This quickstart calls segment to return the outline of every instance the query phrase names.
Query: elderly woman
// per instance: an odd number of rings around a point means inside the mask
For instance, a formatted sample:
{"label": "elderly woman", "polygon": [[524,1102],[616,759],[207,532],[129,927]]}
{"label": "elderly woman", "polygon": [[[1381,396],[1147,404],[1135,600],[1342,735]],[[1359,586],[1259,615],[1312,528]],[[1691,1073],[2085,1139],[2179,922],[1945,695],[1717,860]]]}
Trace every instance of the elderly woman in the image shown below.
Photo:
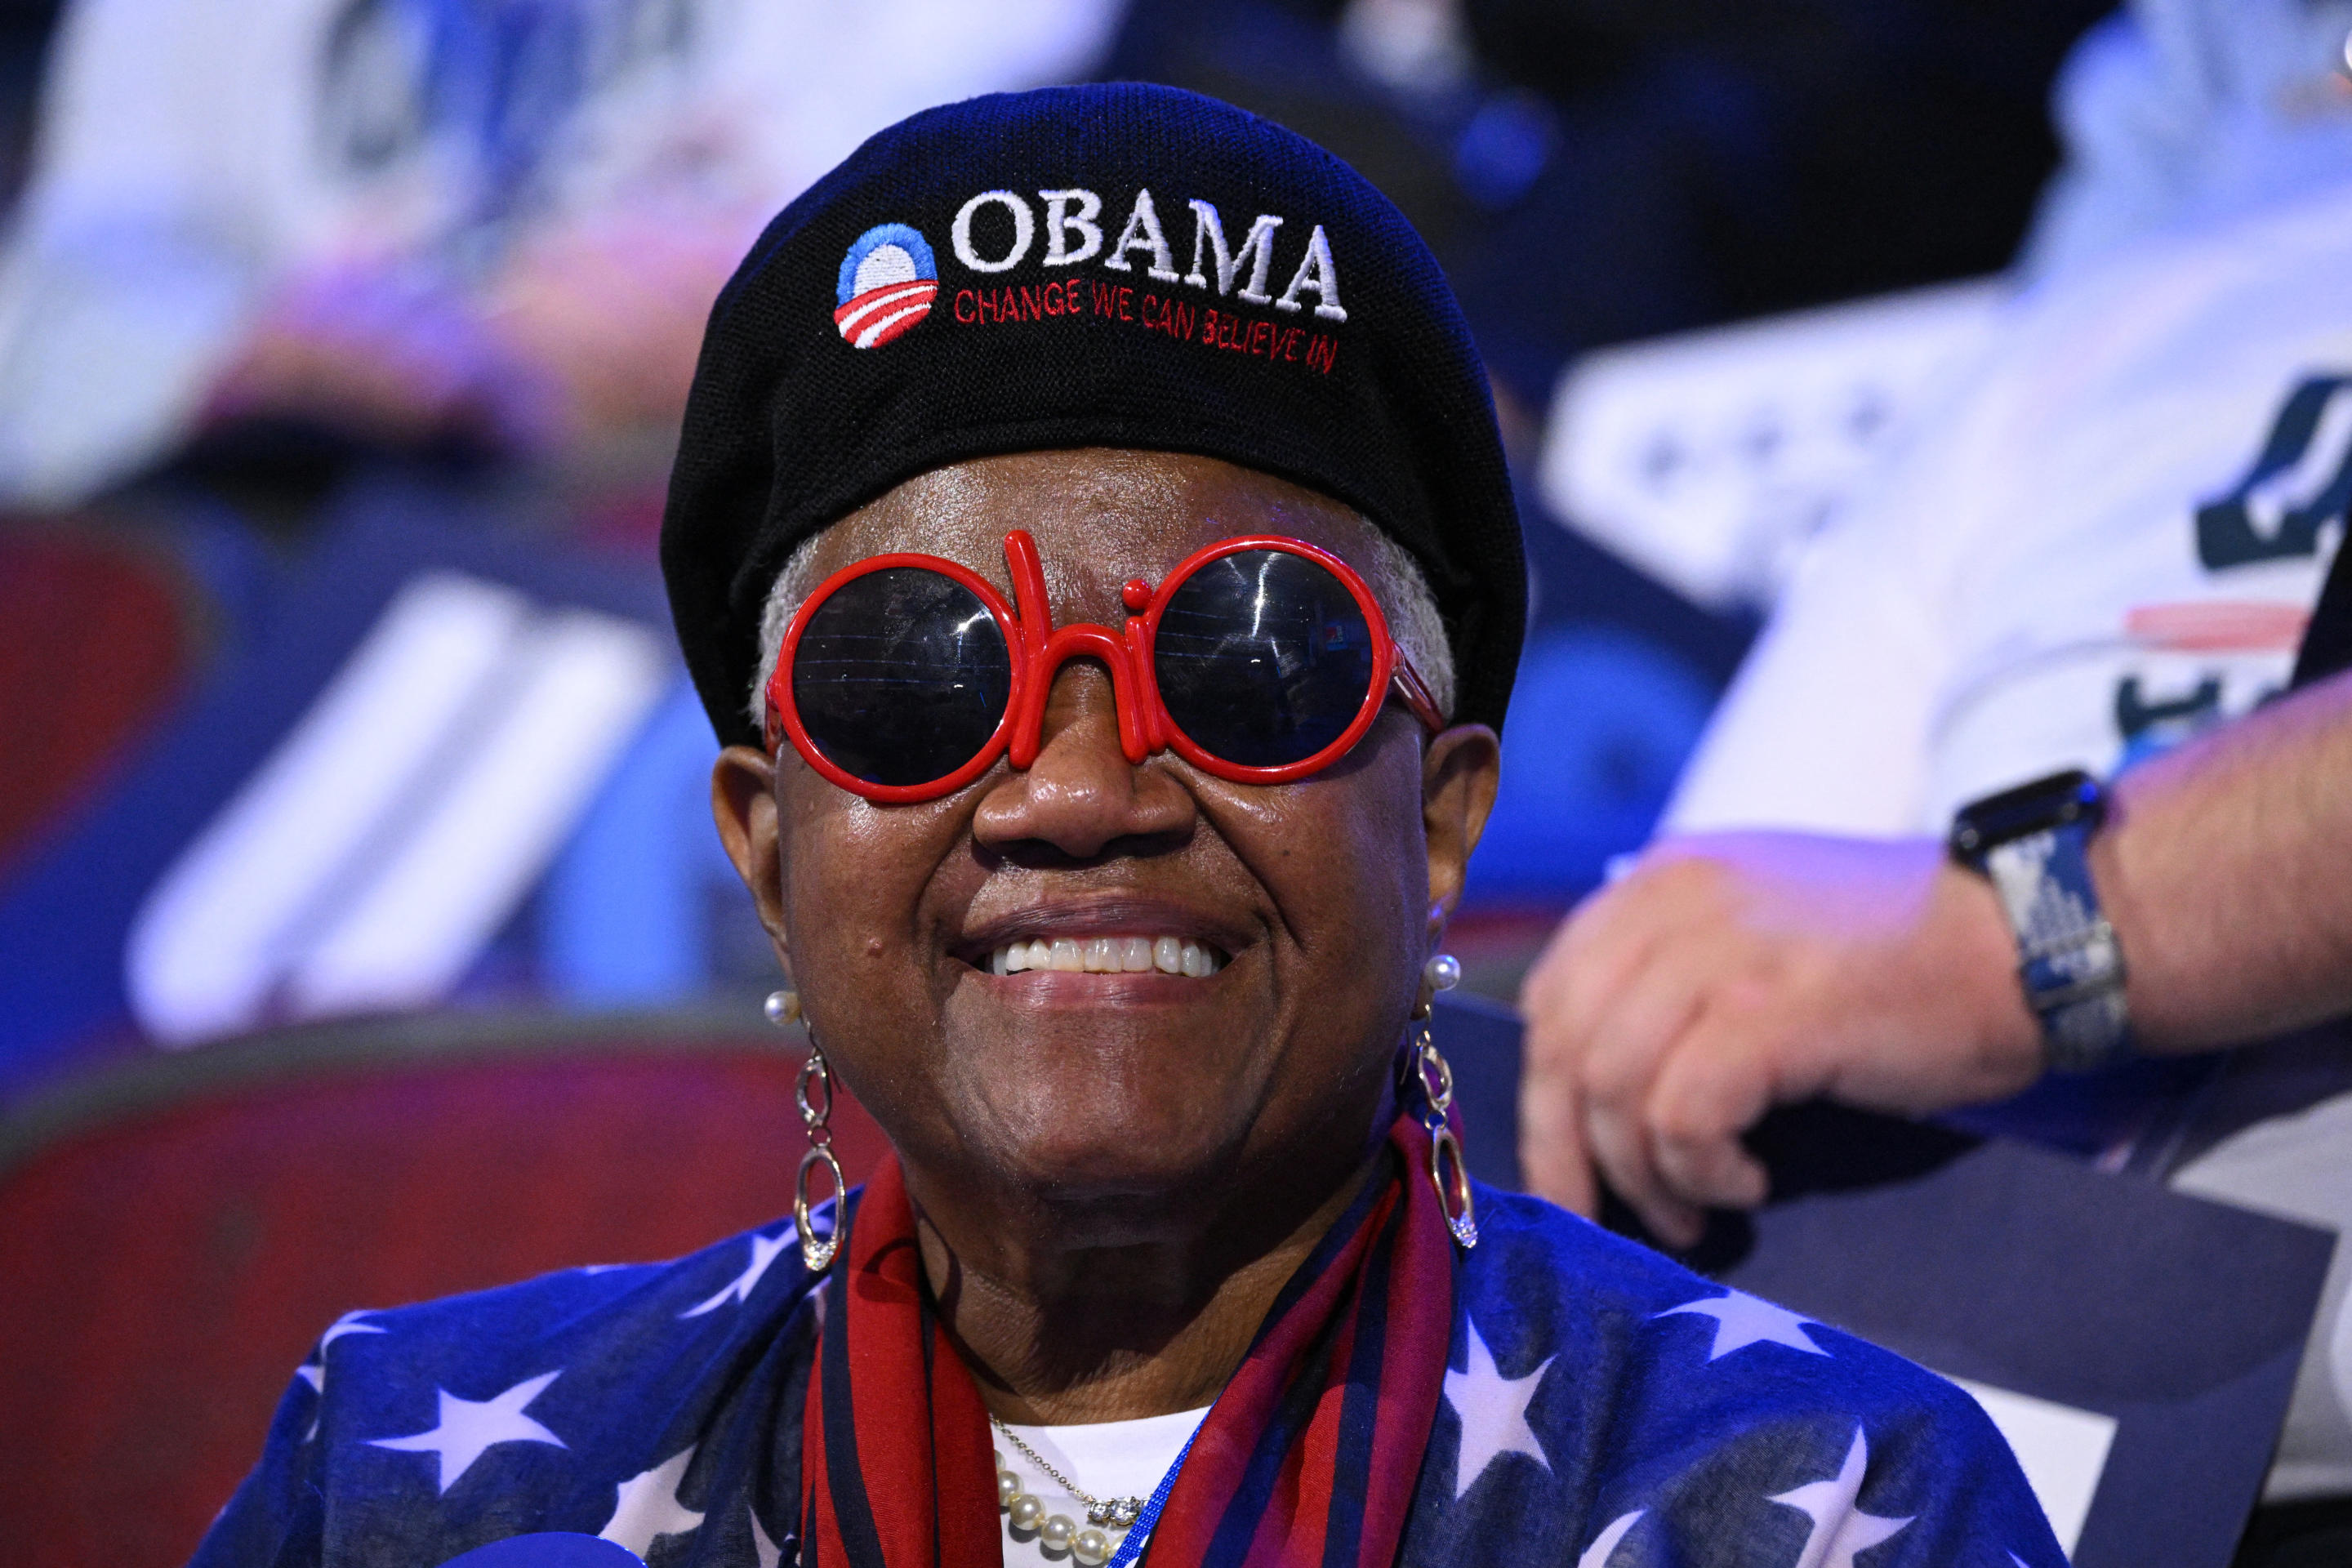
{"label": "elderly woman", "polygon": [[[770,1013],[808,1021],[807,1133],[793,1222],[671,1264],[583,1272],[338,1323],[287,1396],[262,1465],[225,1511],[200,1563],[431,1564],[523,1532],[602,1533],[656,1563],[874,1568],[1053,1563],[1383,1568],[1409,1564],[2063,1563],[2001,1439],[1953,1387],[1848,1337],[1706,1282],[1543,1204],[1471,1187],[1447,1120],[1448,1072],[1423,1022],[1454,966],[1437,949],[1494,789],[1526,593],[1516,520],[1477,362],[1431,257],[1392,208],[1345,166],[1278,128],[1184,93],[1122,85],[977,100],[919,116],[877,137],[779,218],[719,300],[704,350],[674,481],[663,559],[686,656],[722,740],[713,792],[719,829],[791,982]],[[838,1201],[824,1122],[834,1074],[873,1111],[895,1154]]]}

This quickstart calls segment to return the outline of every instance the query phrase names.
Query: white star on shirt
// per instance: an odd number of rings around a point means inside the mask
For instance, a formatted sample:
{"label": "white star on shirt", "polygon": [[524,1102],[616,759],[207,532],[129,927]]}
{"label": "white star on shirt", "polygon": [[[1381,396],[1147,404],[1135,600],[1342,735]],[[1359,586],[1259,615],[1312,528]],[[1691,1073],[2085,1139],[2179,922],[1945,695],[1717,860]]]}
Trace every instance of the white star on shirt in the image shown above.
{"label": "white star on shirt", "polygon": [[[325,1358],[328,1349],[336,1339],[353,1334],[381,1334],[388,1331],[380,1326],[362,1322],[358,1320],[373,1314],[367,1310],[355,1310],[342,1315],[321,1335],[314,1352],[317,1364],[306,1364],[297,1369],[297,1376],[310,1384],[322,1401],[327,1373]],[[322,1415],[322,1405],[314,1405],[313,1419],[302,1440],[307,1443],[318,1434]]]}
{"label": "white star on shirt", "polygon": [[767,1534],[755,1509],[750,1508],[747,1502],[747,1511],[750,1521],[758,1568],[779,1568],[782,1553],[781,1545]]}
{"label": "white star on shirt", "polygon": [[1814,1321],[1774,1304],[1734,1289],[1724,1296],[1692,1301],[1654,1315],[1656,1319],[1683,1313],[1714,1317],[1718,1323],[1708,1359],[1710,1363],[1749,1345],[1765,1342],[1778,1343],[1808,1353],[1825,1355],[1829,1353],[1809,1338],[1804,1329]]}
{"label": "white star on shirt", "polygon": [[323,1414],[323,1397],[326,1371],[323,1362],[316,1364],[305,1364],[297,1368],[295,1376],[313,1388],[315,1396],[312,1420],[300,1441],[306,1444],[316,1436],[320,1428]]}
{"label": "white star on shirt", "polygon": [[796,1235],[795,1231],[788,1230],[772,1239],[754,1234],[748,1237],[752,1251],[748,1266],[736,1279],[708,1300],[680,1314],[681,1319],[706,1314],[730,1300],[747,1301],[772,1264]]}
{"label": "white star on shirt", "polygon": [[520,1440],[566,1447],[562,1439],[522,1411],[562,1373],[560,1369],[520,1383],[486,1401],[470,1401],[437,1389],[439,1423],[434,1429],[408,1436],[372,1440],[371,1446],[395,1450],[436,1453],[439,1461],[439,1491],[445,1495],[490,1446]]}
{"label": "white star on shirt", "polygon": [[353,1334],[381,1334],[388,1331],[381,1326],[362,1322],[362,1319],[374,1315],[373,1310],[362,1310],[344,1313],[321,1335],[317,1346],[317,1353],[322,1358],[332,1342],[340,1338]]}
{"label": "white star on shirt", "polygon": [[1867,1467],[1867,1447],[1863,1429],[1858,1426],[1839,1474],[1833,1479],[1807,1484],[1767,1500],[1797,1509],[1812,1520],[1811,1533],[1794,1568],[1853,1568],[1856,1554],[1895,1535],[1911,1522],[1911,1517],[1894,1518],[1868,1515],[1854,1506]]}
{"label": "white star on shirt", "polygon": [[1444,1380],[1445,1397],[1457,1413],[1462,1429],[1456,1472],[1457,1501],[1494,1461],[1514,1452],[1530,1457],[1549,1472],[1549,1461],[1524,1415],[1553,1358],[1548,1358],[1532,1372],[1517,1379],[1503,1378],[1474,1323],[1465,1312],[1466,1370],[1459,1373],[1448,1368]]}
{"label": "white star on shirt", "polygon": [[1576,1568],[1606,1568],[1610,1559],[1625,1536],[1645,1513],[1646,1510],[1636,1510],[1622,1516],[1605,1528],[1579,1559]]}
{"label": "white star on shirt", "polygon": [[616,1543],[644,1558],[657,1536],[688,1532],[698,1528],[704,1513],[686,1509],[677,1493],[696,1450],[690,1445],[667,1462],[618,1484],[615,1511],[598,1537]]}

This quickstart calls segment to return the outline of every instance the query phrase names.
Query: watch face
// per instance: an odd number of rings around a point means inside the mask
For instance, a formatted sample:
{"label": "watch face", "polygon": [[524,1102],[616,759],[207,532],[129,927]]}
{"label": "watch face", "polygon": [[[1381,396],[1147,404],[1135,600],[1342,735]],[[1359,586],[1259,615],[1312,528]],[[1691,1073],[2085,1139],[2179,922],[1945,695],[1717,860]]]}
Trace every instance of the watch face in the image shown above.
{"label": "watch face", "polygon": [[1953,853],[1972,861],[1999,845],[2071,824],[2097,825],[2104,811],[2104,792],[2097,781],[2078,768],[2052,775],[1971,803],[1957,813],[1949,839]]}

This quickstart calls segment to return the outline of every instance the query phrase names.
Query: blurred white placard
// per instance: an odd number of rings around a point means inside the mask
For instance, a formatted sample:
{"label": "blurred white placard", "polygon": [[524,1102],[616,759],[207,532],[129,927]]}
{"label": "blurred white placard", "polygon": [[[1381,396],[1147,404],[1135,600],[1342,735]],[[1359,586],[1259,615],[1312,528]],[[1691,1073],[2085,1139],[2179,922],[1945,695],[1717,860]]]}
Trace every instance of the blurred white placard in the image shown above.
{"label": "blurred white placard", "polygon": [[1570,364],[1554,398],[1540,465],[1539,488],[1553,516],[1701,605],[1769,606],[1799,550],[1915,416],[1973,362],[1988,340],[2010,286],[1983,279],[1596,352]]}
{"label": "blurred white placard", "polygon": [[2113,1417],[1979,1383],[1952,1379],[1984,1408],[2012,1449],[2063,1549],[2071,1556],[2078,1542],[2119,1423]]}
{"label": "blurred white placard", "polygon": [[535,883],[670,678],[662,639],[636,622],[592,611],[542,607],[511,590],[455,573],[432,572],[406,584],[290,733],[156,884],[132,926],[126,952],[127,989],[138,1022],[159,1044],[184,1047],[276,1022],[433,1004],[455,986]]}

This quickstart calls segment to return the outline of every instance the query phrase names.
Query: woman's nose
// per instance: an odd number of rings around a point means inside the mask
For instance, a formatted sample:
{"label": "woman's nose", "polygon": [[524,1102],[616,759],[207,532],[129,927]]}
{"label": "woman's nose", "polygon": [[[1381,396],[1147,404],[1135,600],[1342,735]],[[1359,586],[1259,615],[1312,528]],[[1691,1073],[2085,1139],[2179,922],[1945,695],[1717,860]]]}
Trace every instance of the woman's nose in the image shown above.
{"label": "woman's nose", "polygon": [[1162,768],[1129,763],[1122,748],[1111,683],[1107,671],[1089,660],[1072,660],[1058,670],[1045,710],[1038,753],[1029,769],[1013,771],[990,789],[976,813],[973,834],[982,844],[999,850],[1024,841],[1045,844],[1072,858],[1092,859],[1118,839],[1181,835],[1192,826],[1196,809],[1191,795]]}

